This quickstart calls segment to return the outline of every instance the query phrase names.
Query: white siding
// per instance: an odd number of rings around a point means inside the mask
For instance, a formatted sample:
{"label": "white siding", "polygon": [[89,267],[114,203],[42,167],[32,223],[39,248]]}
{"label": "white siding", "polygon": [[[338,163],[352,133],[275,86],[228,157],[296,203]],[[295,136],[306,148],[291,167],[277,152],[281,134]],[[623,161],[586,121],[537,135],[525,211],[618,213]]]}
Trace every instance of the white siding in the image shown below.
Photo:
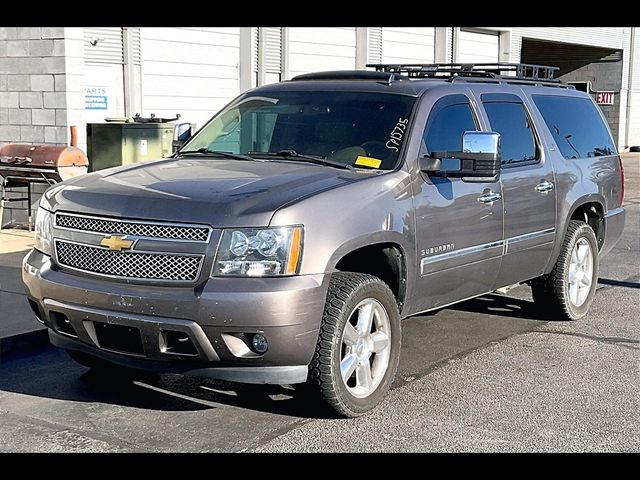
{"label": "white siding", "polygon": [[239,71],[240,29],[233,27],[209,28],[167,28],[141,27],[141,33],[143,66],[142,71],[143,113],[144,117],[154,112],[158,117],[172,117],[177,113],[182,113],[181,121],[195,122],[199,128],[215,113],[239,93]]}
{"label": "white siding", "polygon": [[301,74],[319,71],[355,69],[356,61],[356,33],[355,28],[325,28],[315,27],[311,28],[299,27],[289,28],[288,51],[288,79]]}
{"label": "white siding", "polygon": [[402,27],[383,27],[382,32],[382,63],[433,63],[435,54],[435,29],[432,27],[414,27],[410,28]]}
{"label": "white siding", "polygon": [[458,41],[458,55],[457,62],[466,63],[485,63],[498,62],[500,57],[499,42],[499,35],[496,33],[489,33],[473,31],[460,30]]}

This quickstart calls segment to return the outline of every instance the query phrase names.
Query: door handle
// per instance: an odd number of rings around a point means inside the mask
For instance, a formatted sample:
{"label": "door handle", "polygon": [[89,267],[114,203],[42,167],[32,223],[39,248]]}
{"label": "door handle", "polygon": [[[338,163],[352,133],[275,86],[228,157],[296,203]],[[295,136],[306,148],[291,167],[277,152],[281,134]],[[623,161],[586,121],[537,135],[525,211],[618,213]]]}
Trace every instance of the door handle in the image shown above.
{"label": "door handle", "polygon": [[501,195],[502,194],[490,191],[477,198],[477,200],[482,203],[492,204],[496,201],[500,200],[501,199]]}
{"label": "door handle", "polygon": [[537,192],[541,193],[545,193],[550,191],[554,189],[554,184],[549,182],[545,180],[534,187]]}

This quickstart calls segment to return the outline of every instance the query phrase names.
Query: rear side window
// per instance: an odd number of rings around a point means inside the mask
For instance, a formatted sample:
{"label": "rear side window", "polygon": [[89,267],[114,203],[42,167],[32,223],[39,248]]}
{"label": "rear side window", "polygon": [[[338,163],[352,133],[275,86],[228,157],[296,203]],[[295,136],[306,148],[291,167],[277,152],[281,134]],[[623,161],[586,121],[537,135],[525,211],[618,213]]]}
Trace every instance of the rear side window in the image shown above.
{"label": "rear side window", "polygon": [[549,95],[533,95],[534,102],[542,115],[547,126],[551,132],[563,156],[568,159],[572,159],[613,155],[617,153],[608,129],[597,109],[591,100],[584,98],[569,97]]}
{"label": "rear side window", "polygon": [[537,150],[535,138],[530,121],[522,103],[516,102],[482,102],[488,117],[491,126],[491,130],[500,134],[501,155],[502,163],[530,162],[536,160],[537,156]]}
{"label": "rear side window", "polygon": [[451,95],[442,98],[436,102],[432,108],[423,137],[427,152],[440,151],[462,151],[462,136],[465,131],[473,131],[477,130],[476,122],[467,97],[463,95]]}

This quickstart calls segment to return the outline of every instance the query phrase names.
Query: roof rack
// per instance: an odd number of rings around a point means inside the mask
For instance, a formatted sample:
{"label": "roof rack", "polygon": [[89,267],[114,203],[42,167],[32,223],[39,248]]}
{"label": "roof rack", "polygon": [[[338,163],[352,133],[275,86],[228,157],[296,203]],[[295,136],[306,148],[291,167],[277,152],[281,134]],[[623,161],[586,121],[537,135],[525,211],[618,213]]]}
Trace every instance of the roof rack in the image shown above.
{"label": "roof rack", "polygon": [[501,63],[445,63],[423,64],[367,64],[366,66],[378,72],[402,74],[410,78],[420,78],[447,77],[452,81],[465,78],[480,78],[502,80],[510,82],[515,81],[522,83],[562,84],[561,80],[554,78],[554,73],[560,68],[551,66],[516,63]]}
{"label": "roof rack", "polygon": [[390,84],[394,82],[394,81],[407,80],[408,78],[396,73],[380,71],[354,70],[347,70],[343,71],[326,71],[303,74],[296,76],[291,79],[293,81],[318,80],[374,80]]}

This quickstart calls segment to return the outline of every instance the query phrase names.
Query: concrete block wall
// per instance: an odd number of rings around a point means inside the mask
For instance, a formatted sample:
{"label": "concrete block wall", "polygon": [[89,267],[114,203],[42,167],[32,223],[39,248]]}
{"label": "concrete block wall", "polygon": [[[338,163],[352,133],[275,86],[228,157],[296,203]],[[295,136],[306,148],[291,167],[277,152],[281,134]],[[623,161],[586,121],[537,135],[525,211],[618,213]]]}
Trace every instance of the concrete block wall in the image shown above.
{"label": "concrete block wall", "polygon": [[64,84],[65,70],[65,29],[61,27],[0,27],[0,144],[11,142],[30,143],[67,144],[69,134],[66,115],[67,97]]}

